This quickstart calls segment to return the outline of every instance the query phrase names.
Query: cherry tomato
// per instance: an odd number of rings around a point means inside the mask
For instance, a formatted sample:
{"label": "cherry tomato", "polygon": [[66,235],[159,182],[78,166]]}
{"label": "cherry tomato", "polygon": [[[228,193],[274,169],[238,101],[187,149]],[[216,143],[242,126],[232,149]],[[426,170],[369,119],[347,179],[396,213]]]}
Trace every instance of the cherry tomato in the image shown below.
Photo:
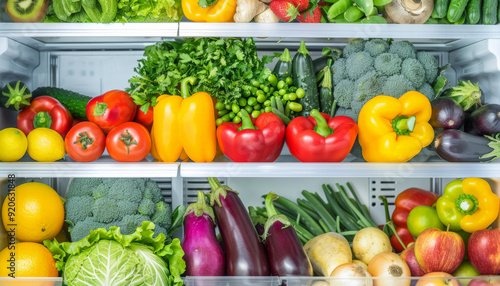
{"label": "cherry tomato", "polygon": [[106,140],[106,147],[110,156],[117,161],[124,162],[137,162],[144,159],[149,154],[151,147],[151,139],[148,130],[141,124],[134,122],[125,122],[112,129],[108,134]]}
{"label": "cherry tomato", "polygon": [[68,155],[74,160],[80,162],[88,162],[93,161],[100,157],[103,153],[105,148],[105,141],[106,137],[102,130],[94,123],[86,121],[87,122],[81,122],[73,126],[68,132],[65,138],[65,148]]}
{"label": "cherry tomato", "polygon": [[151,106],[150,105],[146,113],[144,113],[141,109],[137,109],[137,112],[134,121],[143,125],[144,126],[150,131],[153,123],[153,107]]}
{"label": "cherry tomato", "polygon": [[103,131],[106,134],[112,129],[122,123],[132,121],[134,118],[136,113],[137,107],[133,100],[127,92],[120,90],[112,90],[102,95],[95,97],[88,102],[86,108],[86,113],[89,121],[96,123]]}

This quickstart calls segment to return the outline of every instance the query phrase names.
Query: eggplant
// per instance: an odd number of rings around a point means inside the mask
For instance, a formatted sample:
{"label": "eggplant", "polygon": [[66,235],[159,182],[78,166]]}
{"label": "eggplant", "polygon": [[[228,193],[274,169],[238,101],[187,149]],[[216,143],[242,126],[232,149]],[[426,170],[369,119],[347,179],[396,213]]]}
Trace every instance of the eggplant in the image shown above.
{"label": "eggplant", "polygon": [[265,200],[265,204],[269,218],[266,223],[263,238],[268,256],[271,272],[275,276],[313,276],[313,269],[311,263],[305,251],[295,230],[291,225],[286,216],[278,213],[273,204],[273,200],[279,197],[273,193],[269,193]]}
{"label": "eggplant", "polygon": [[464,121],[465,117],[465,113],[460,105],[450,98],[436,98],[431,103],[432,109],[432,113],[431,118],[429,122],[434,128],[453,129],[459,129],[462,125]]}
{"label": "eggplant", "polygon": [[223,242],[226,256],[226,274],[229,276],[270,276],[269,265],[263,245],[260,241],[249,215],[245,207],[237,193],[227,186],[222,186],[216,178],[207,178],[211,188],[209,195],[211,204],[213,207]]}
{"label": "eggplant", "polygon": [[443,159],[450,162],[488,162],[497,159],[500,155],[500,134],[498,134],[494,137],[488,136],[477,136],[458,130],[450,129],[444,131],[435,138],[435,145],[436,153]]}
{"label": "eggplant", "polygon": [[474,110],[471,115],[467,117],[464,127],[464,131],[470,134],[477,135],[487,135],[492,136],[496,134],[500,133],[500,105],[496,104],[490,104],[488,105],[484,105]]}
{"label": "eggplant", "polygon": [[184,239],[182,243],[182,248],[185,253],[183,258],[186,263],[186,270],[185,274],[188,276],[223,276],[225,272],[225,260],[223,251],[221,246],[218,242],[215,232],[215,218],[213,210],[205,201],[205,194],[199,190],[197,202],[192,204],[187,208],[184,221]]}

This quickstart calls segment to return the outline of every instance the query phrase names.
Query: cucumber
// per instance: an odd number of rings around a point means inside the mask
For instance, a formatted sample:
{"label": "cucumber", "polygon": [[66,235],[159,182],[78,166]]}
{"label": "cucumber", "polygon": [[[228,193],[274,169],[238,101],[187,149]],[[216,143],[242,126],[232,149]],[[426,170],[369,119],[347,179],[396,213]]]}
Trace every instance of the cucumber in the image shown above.
{"label": "cucumber", "polygon": [[493,25],[497,23],[498,19],[498,1],[500,0],[484,0],[482,10],[482,23],[488,25]]}
{"label": "cucumber", "polygon": [[305,42],[301,40],[300,47],[297,52],[292,61],[292,66],[293,82],[297,88],[303,88],[305,92],[305,96],[301,98],[299,102],[303,108],[301,112],[300,110],[299,116],[308,117],[311,110],[320,108],[319,97],[312,59],[307,49],[306,50]]}
{"label": "cucumber", "polygon": [[325,66],[327,65],[328,61],[333,61],[337,60],[340,56],[340,54],[336,53],[338,54],[327,55],[329,56],[323,56],[313,60],[314,73],[317,74],[321,71],[322,71]]}
{"label": "cucumber", "polygon": [[459,18],[460,19],[452,24],[456,24],[460,25],[465,23],[466,19],[466,13],[465,11],[464,11],[463,15]]}
{"label": "cucumber", "polygon": [[470,24],[476,24],[479,22],[481,15],[481,0],[469,0],[469,2],[466,9],[466,13],[467,23]]}
{"label": "cucumber", "polygon": [[445,18],[448,12],[449,0],[435,0],[432,14],[432,18]]}
{"label": "cucumber", "polygon": [[87,120],[86,111],[86,106],[88,102],[92,99],[92,97],[80,94],[75,92],[60,88],[54,87],[39,87],[32,92],[33,99],[40,96],[47,95],[57,99],[61,104],[67,108],[73,117],[73,118],[83,120]]}
{"label": "cucumber", "polygon": [[2,90],[0,96],[0,103],[1,107],[12,110],[18,111],[23,109],[29,106],[32,96],[31,92],[28,88],[23,82],[19,81],[12,81],[7,84]]}
{"label": "cucumber", "polygon": [[320,111],[327,114],[331,114],[331,111],[333,103],[332,80],[331,72],[330,71],[330,67],[331,63],[325,66],[323,70],[324,74],[323,80],[319,89],[320,109]]}
{"label": "cucumber", "polygon": [[291,77],[292,73],[292,59],[290,55],[289,50],[285,48],[274,68],[272,73],[277,77],[278,81],[280,80],[284,80],[288,77]]}
{"label": "cucumber", "polygon": [[[453,22],[451,23],[458,22],[464,13],[469,0],[451,0],[448,9],[447,13],[447,17],[448,21]],[[495,0],[493,1],[497,1],[499,0]]]}

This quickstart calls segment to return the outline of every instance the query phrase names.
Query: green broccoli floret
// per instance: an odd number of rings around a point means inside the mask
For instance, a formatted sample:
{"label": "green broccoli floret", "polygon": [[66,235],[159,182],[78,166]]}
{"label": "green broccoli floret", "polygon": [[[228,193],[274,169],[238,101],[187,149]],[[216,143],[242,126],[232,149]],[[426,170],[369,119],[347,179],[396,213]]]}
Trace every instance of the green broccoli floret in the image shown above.
{"label": "green broccoli floret", "polygon": [[351,108],[347,108],[339,107],[336,111],[335,116],[346,116],[351,118],[355,121],[357,121],[358,116]]}
{"label": "green broccoli floret", "polygon": [[362,76],[354,82],[355,90],[354,89],[353,103],[351,104],[351,108],[355,109],[353,106],[354,102],[358,101],[365,102],[365,98],[371,98],[377,95],[381,94],[382,88],[382,82],[380,82],[378,73],[374,69]]}
{"label": "green broccoli floret", "polygon": [[355,39],[354,39],[348,42],[342,53],[345,58],[347,58],[351,56],[353,54],[364,50],[365,46],[366,40],[359,38]]}
{"label": "green broccoli floret", "polygon": [[169,229],[172,223],[172,214],[171,207],[163,201],[161,202],[156,203],[156,209],[152,217],[152,221],[155,225],[159,225],[165,228],[165,229]]}
{"label": "green broccoli floret", "polygon": [[102,183],[94,188],[92,192],[92,196],[94,200],[96,200],[103,197],[108,195],[110,189],[109,188],[108,184],[106,184]]}
{"label": "green broccoli floret", "polygon": [[139,203],[142,200],[145,183],[144,179],[124,178],[125,179],[116,180],[110,185],[109,196],[117,200],[126,200]]}
{"label": "green broccoli floret", "polygon": [[81,221],[85,220],[87,217],[92,216],[92,210],[94,203],[94,199],[89,196],[73,196],[65,200],[64,206],[66,210],[66,214],[65,219],[72,222],[74,224]]}
{"label": "green broccoli floret", "polygon": [[368,41],[365,44],[364,50],[369,53],[372,57],[375,57],[383,53],[385,53],[389,50],[389,46],[388,42],[382,39],[372,39]]}
{"label": "green broccoli floret", "polygon": [[407,41],[397,41],[391,43],[389,50],[390,53],[394,53],[396,54],[403,60],[410,58],[416,59],[416,50],[413,44]]}
{"label": "green broccoli floret", "polygon": [[135,232],[137,228],[137,227],[141,226],[143,221],[148,221],[151,219],[147,216],[138,214],[133,214],[135,215],[127,215],[123,217],[123,219],[116,225],[119,227],[122,234],[130,234]]}
{"label": "green broccoli floret", "polygon": [[399,74],[401,70],[401,65],[402,61],[400,57],[398,55],[391,53],[384,53],[379,55],[375,58],[374,65],[375,69],[380,73],[383,75],[390,76],[395,74]]}
{"label": "green broccoli floret", "polygon": [[137,209],[137,211],[140,215],[141,214],[148,216],[152,215],[155,211],[156,209],[156,205],[152,200],[148,198],[144,198],[140,203]]}
{"label": "green broccoli floret", "polygon": [[100,228],[106,228],[106,224],[95,221],[93,217],[87,217],[86,219],[80,222],[79,222],[72,227],[70,231],[71,240],[74,241],[78,241],[84,238],[90,234],[90,230],[94,230]]}
{"label": "green broccoli floret", "polygon": [[161,190],[157,183],[151,180],[147,180],[149,181],[146,181],[144,192],[144,196],[145,198],[149,198],[153,200],[155,202],[163,201],[163,197],[161,193]]}
{"label": "green broccoli floret", "polygon": [[332,74],[333,83],[336,85],[337,84],[342,80],[348,78],[345,65],[346,65],[346,59],[344,58],[340,58],[334,62],[331,68]]}
{"label": "green broccoli floret", "polygon": [[93,206],[92,211],[94,219],[99,222],[104,223],[110,223],[117,220],[120,216],[121,210],[118,209],[117,201],[111,198],[103,197],[96,200]]}
{"label": "green broccoli floret", "polygon": [[339,82],[335,87],[333,93],[339,107],[350,108],[351,104],[353,100],[354,82],[350,80],[346,79],[344,79]]}
{"label": "green broccoli floret", "polygon": [[431,101],[435,98],[435,93],[433,88],[430,84],[426,83],[424,83],[421,87],[417,89],[417,91],[423,94]]}
{"label": "green broccoli floret", "polygon": [[438,72],[438,62],[436,58],[429,53],[424,51],[421,51],[417,53],[417,58],[420,63],[421,63],[425,71],[425,74],[426,82],[430,84],[433,84],[436,79]]}
{"label": "green broccoli floret", "polygon": [[73,178],[67,192],[66,197],[67,198],[69,198],[73,196],[88,196],[92,195],[93,189],[100,185],[102,183],[102,179],[100,178]]}
{"label": "green broccoli floret", "polygon": [[425,71],[423,67],[418,60],[410,58],[408,58],[403,61],[402,66],[401,74],[403,75],[407,78],[412,82],[412,86],[417,88],[421,86],[425,83]]}
{"label": "green broccoli floret", "polygon": [[126,215],[136,214],[138,209],[139,204],[135,202],[120,200],[118,200],[117,203],[118,208],[121,212],[120,218]]}
{"label": "green broccoli floret", "polygon": [[154,233],[153,237],[155,237],[159,235],[161,233],[162,233],[166,236],[164,237],[168,237],[167,230],[164,228],[158,225],[156,227],[155,225]]}
{"label": "green broccoli floret", "polygon": [[412,85],[411,81],[404,76],[400,74],[396,74],[398,75],[393,75],[389,77],[388,77],[386,81],[382,87],[382,94],[398,98],[404,94],[409,91],[414,90],[414,88]]}
{"label": "green broccoli floret", "polygon": [[346,61],[346,68],[348,76],[351,80],[355,80],[359,78],[366,73],[374,69],[374,60],[368,52],[363,51],[361,52],[355,53],[348,57]]}

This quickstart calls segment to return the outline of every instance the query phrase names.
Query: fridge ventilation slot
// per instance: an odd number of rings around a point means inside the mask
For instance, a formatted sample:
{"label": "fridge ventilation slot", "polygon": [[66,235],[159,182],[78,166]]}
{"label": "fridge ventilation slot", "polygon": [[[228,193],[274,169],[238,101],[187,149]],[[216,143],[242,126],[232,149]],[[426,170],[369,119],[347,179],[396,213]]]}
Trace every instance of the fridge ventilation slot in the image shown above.
{"label": "fridge ventilation slot", "polygon": [[[200,191],[204,191],[205,193],[210,192],[211,188],[208,182],[205,178],[186,178],[183,182],[184,198],[184,202],[186,206],[197,201],[197,192]],[[226,184],[226,179],[224,179],[218,178],[220,182],[222,185]]]}
{"label": "fridge ventilation slot", "polygon": [[172,179],[170,178],[154,178],[151,180],[154,180],[157,184],[161,190],[162,195],[164,199],[164,201],[170,205],[172,205]]}

